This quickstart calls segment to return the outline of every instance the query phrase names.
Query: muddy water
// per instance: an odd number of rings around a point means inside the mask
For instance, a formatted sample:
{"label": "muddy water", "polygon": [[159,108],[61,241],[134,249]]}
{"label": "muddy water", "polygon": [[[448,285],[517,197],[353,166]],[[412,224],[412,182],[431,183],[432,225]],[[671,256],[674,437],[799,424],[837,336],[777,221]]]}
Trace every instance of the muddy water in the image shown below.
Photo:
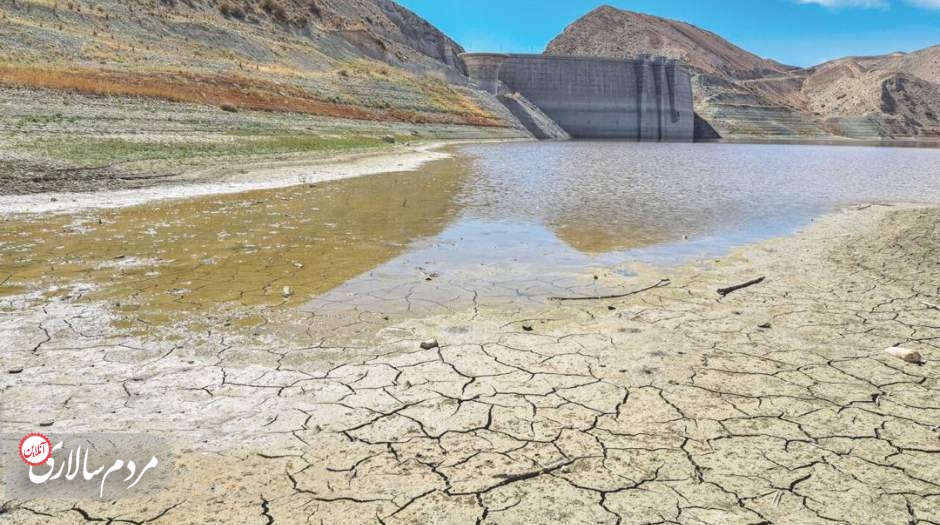
{"label": "muddy water", "polygon": [[33,292],[37,301],[66,296],[91,301],[107,301],[118,319],[118,328],[145,331],[153,324],[184,322],[194,329],[228,324],[255,325],[264,321],[252,315],[261,306],[296,306],[404,253],[415,239],[439,234],[457,214],[454,198],[464,172],[457,161],[446,166],[432,166],[420,173],[394,173],[321,185],[170,202],[66,216],[19,218],[0,222],[0,283],[0,297]]}
{"label": "muddy water", "polygon": [[873,201],[940,201],[940,150],[814,146],[573,143],[484,145],[461,148],[458,159],[438,162],[412,173],[396,173],[296,188],[161,203],[119,210],[46,217],[9,218],[0,225],[0,296],[31,293],[35,302],[68,295],[71,299],[108,302],[120,329],[145,333],[153,324],[184,323],[195,329],[220,325],[253,326],[265,323],[264,307],[300,307],[309,312],[351,310],[386,315],[427,314],[488,300],[518,301],[608,291],[602,269],[637,260],[661,264],[723,253],[733,246],[790,232],[836,206]]}

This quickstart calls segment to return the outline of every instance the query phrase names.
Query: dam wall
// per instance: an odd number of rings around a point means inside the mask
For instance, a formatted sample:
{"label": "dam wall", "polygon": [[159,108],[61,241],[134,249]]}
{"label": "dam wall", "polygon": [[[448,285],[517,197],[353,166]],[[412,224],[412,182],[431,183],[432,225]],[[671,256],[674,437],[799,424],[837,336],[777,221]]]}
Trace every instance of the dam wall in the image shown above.
{"label": "dam wall", "polygon": [[691,75],[674,60],[642,56],[632,60],[540,55],[470,54],[462,55],[470,75],[482,88],[497,94],[505,92],[520,94],[540,109],[574,138],[603,138],[645,141],[692,141],[694,136],[694,112],[692,104]]}
{"label": "dam wall", "polygon": [[539,108],[526,99],[520,94],[516,93],[500,94],[498,99],[519,121],[534,137],[540,140],[566,140],[572,138],[569,134]]}

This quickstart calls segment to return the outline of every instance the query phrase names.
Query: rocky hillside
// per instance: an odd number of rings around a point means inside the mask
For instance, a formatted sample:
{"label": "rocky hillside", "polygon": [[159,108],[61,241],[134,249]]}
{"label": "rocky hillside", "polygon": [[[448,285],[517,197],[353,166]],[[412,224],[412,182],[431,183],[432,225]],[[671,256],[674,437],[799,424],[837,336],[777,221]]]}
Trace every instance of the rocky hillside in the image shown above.
{"label": "rocky hillside", "polygon": [[308,165],[325,157],[402,148],[417,140],[529,137],[521,123],[495,98],[470,86],[457,56],[461,47],[419,17],[389,0],[0,0],[0,194],[133,189],[158,185],[220,180],[251,170],[286,164]]}
{"label": "rocky hillside", "polygon": [[842,59],[807,69],[792,67],[759,57],[734,45],[715,34],[685,23],[603,6],[591,12],[570,26],[547,46],[546,54],[598,56],[624,58],[644,54],[662,55],[684,61],[696,74],[692,82],[700,137],[799,139],[843,137],[863,139],[940,138],[940,46],[914,53]]}
{"label": "rocky hillside", "polygon": [[461,47],[420,17],[389,0],[0,0],[0,84],[51,88],[110,95],[145,95],[177,101],[233,106],[237,108],[290,111],[360,119],[493,126],[505,126],[512,121],[498,103],[467,87],[458,57]]}
{"label": "rocky hillside", "polygon": [[713,76],[735,78],[759,78],[769,74],[786,72],[794,68],[761,58],[734,45],[717,35],[688,24],[639,13],[621,10],[610,6],[603,6],[596,9],[569,27],[549,44],[546,53],[558,55],[591,55],[613,57],[629,57],[656,50],[656,54],[679,59],[699,71]]}
{"label": "rocky hillside", "polygon": [[806,71],[799,95],[805,99],[805,107],[815,115],[823,119],[825,126],[837,134],[870,137],[940,137],[940,45],[910,54],[897,53],[879,57],[852,57],[829,62]]}

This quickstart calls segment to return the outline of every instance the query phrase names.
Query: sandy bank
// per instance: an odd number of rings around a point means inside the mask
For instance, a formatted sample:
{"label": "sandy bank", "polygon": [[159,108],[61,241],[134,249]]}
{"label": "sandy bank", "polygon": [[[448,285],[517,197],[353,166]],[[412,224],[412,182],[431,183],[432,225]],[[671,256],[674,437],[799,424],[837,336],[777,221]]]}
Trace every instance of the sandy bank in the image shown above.
{"label": "sandy bank", "polygon": [[390,172],[416,170],[426,163],[447,158],[451,155],[445,149],[449,146],[469,142],[480,143],[486,140],[440,141],[407,146],[397,146],[393,149],[373,152],[360,152],[306,160],[295,160],[240,166],[228,164],[216,168],[199,170],[181,175],[147,188],[83,193],[56,192],[25,195],[0,195],[0,215],[32,213],[70,213],[83,210],[129,207],[160,200],[181,199],[287,187],[304,184],[312,184]]}

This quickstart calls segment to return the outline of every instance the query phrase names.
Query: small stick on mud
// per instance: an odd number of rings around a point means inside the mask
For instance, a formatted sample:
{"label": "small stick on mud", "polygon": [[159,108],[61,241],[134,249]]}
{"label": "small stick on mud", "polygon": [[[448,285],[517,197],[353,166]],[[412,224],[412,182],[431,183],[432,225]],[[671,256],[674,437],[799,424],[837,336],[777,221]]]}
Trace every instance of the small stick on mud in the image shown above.
{"label": "small stick on mud", "polygon": [[737,285],[725,288],[719,289],[718,292],[722,297],[726,296],[734,292],[759,284],[763,283],[766,279],[766,277],[762,277]]}
{"label": "small stick on mud", "polygon": [[878,203],[871,203],[869,204],[863,205],[856,208],[856,210],[860,211],[865,210],[871,208],[875,206],[888,207],[892,207],[894,206],[890,204]]}
{"label": "small stick on mud", "polygon": [[619,294],[602,296],[582,297],[553,297],[549,300],[562,301],[578,301],[601,300],[618,299],[627,297],[655,289],[667,286],[672,283],[670,279],[664,279],[651,286],[623,294]]}

